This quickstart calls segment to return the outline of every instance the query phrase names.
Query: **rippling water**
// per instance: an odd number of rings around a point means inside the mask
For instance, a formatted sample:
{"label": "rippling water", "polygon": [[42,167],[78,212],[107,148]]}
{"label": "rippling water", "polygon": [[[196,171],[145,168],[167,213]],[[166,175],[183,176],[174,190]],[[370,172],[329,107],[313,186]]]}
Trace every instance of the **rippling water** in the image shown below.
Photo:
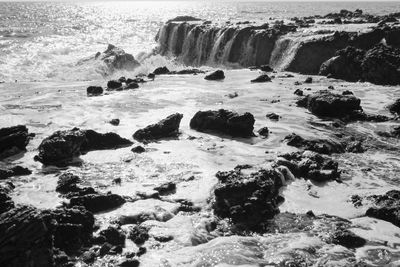
{"label": "rippling water", "polygon": [[336,12],[341,9],[354,10],[361,7],[364,11],[373,14],[386,14],[400,9],[400,2],[368,2],[364,3],[354,2],[327,2],[323,4],[318,4],[307,2],[249,2],[181,1],[117,2],[104,2],[64,3],[36,2],[22,3],[0,2],[0,81],[71,80],[86,80],[97,79],[101,77],[94,65],[76,66],[77,62],[81,59],[93,55],[98,51],[104,51],[108,43],[116,45],[135,55],[141,52],[149,52],[156,44],[154,38],[161,25],[167,20],[180,15],[190,15],[213,21],[222,21],[243,20],[260,21],[272,18],[278,19]]}

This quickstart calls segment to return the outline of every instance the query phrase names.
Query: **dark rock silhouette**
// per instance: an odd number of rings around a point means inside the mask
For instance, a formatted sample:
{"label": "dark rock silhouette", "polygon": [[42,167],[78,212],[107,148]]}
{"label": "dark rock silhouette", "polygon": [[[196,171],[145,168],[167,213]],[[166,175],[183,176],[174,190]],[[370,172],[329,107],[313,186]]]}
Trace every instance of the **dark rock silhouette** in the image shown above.
{"label": "dark rock silhouette", "polygon": [[225,77],[224,72],[222,70],[218,70],[214,72],[212,72],[212,73],[205,76],[205,79],[208,80],[223,80]]}
{"label": "dark rock silhouette", "polygon": [[0,129],[0,159],[14,155],[19,153],[25,150],[28,143],[29,143],[30,135],[26,126],[22,125],[17,125],[19,126],[15,126],[3,128]]}
{"label": "dark rock silhouette", "polygon": [[221,109],[216,111],[200,111],[196,113],[190,122],[190,127],[195,130],[203,132],[208,131],[215,131],[238,137],[250,137],[254,136],[253,130],[255,121],[254,116],[250,113],[239,114],[228,110]]}
{"label": "dark rock silhouette", "polygon": [[139,141],[152,141],[164,138],[172,137],[176,137],[179,133],[179,128],[181,120],[183,116],[183,114],[175,113],[155,124],[150,125],[142,129],[138,130],[133,134],[133,138]]}
{"label": "dark rock silhouette", "polygon": [[271,79],[267,74],[263,74],[258,77],[250,81],[253,83],[257,83],[270,82],[271,80]]}
{"label": "dark rock silhouette", "polygon": [[18,176],[29,175],[33,172],[28,169],[24,167],[18,165],[16,166],[15,166],[7,168],[0,168],[0,180],[10,178],[8,177]]}
{"label": "dark rock silhouette", "polygon": [[87,95],[90,96],[97,96],[102,94],[103,92],[103,88],[99,86],[89,86],[87,89]]}

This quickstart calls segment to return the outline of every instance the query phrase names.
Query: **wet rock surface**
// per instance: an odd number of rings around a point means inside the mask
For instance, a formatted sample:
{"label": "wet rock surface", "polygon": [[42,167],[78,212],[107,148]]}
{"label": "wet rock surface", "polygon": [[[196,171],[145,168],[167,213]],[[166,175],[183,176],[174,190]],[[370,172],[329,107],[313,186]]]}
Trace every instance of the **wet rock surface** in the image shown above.
{"label": "wet rock surface", "polygon": [[15,176],[21,176],[28,175],[32,174],[32,171],[31,171],[27,168],[18,165],[10,168],[0,168],[0,180]]}
{"label": "wet rock surface", "polygon": [[225,76],[223,71],[222,70],[218,70],[214,72],[212,72],[212,73],[205,76],[205,79],[208,80],[221,80],[225,79]]}
{"label": "wet rock surface", "polygon": [[107,133],[103,134],[90,130],[80,130],[78,127],[71,130],[57,131],[42,141],[38,148],[39,154],[34,159],[46,165],[50,164],[61,165],[67,165],[74,157],[77,157],[81,154],[93,150],[114,149],[131,145],[132,142],[114,133]]}
{"label": "wet rock surface", "polygon": [[0,129],[0,159],[8,157],[19,153],[25,150],[30,138],[27,127],[23,125],[17,125],[19,126],[8,127]]}
{"label": "wet rock surface", "polygon": [[98,96],[103,94],[103,88],[100,86],[89,86],[87,89],[87,95],[90,96]]}
{"label": "wet rock surface", "polygon": [[158,140],[163,138],[167,138],[176,137],[179,135],[179,128],[181,120],[183,115],[179,113],[175,113],[155,124],[150,125],[142,129],[137,130],[133,135],[133,138],[139,141],[151,141]]}
{"label": "wet rock surface", "polygon": [[239,114],[235,112],[222,109],[215,111],[200,111],[196,113],[190,122],[190,127],[195,130],[203,132],[210,131],[214,131],[238,137],[250,137],[254,136],[253,130],[255,121],[254,116],[250,113]]}
{"label": "wet rock surface", "polygon": [[99,60],[101,60],[112,70],[124,69],[131,70],[139,66],[140,64],[132,55],[127,53],[122,49],[115,46],[111,44],[109,44],[106,50],[102,53],[100,53],[96,54],[95,58]]}
{"label": "wet rock surface", "polygon": [[375,195],[370,197],[373,201],[374,206],[369,208],[366,212],[366,216],[372,217],[390,222],[396,226],[400,227],[400,191],[396,190],[392,190],[383,195]]}
{"label": "wet rock surface", "polygon": [[216,175],[219,181],[214,191],[215,198],[212,204],[213,209],[215,214],[222,218],[231,218],[233,223],[237,224],[240,228],[254,230],[261,230],[265,221],[272,218],[279,212],[278,205],[281,199],[278,194],[280,186],[283,186],[283,182],[277,171],[273,170],[262,169],[249,174],[245,174],[240,170],[236,170],[225,172],[218,172]]}

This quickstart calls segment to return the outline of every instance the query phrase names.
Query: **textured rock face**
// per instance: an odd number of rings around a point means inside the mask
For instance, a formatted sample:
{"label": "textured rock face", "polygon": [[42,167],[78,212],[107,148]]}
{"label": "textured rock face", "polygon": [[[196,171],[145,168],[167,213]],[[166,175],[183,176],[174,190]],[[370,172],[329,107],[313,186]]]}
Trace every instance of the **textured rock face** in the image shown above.
{"label": "textured rock face", "polygon": [[283,185],[280,175],[274,170],[270,170],[262,169],[249,175],[245,175],[238,169],[227,172],[218,172],[216,175],[219,181],[214,191],[215,199],[213,205],[214,213],[219,217],[232,219],[232,222],[246,229],[255,230],[261,230],[264,222],[279,213],[278,204],[280,199],[278,194],[279,188]]}
{"label": "textured rock face", "polygon": [[377,196],[372,196],[375,202],[375,206],[370,208],[366,212],[366,216],[372,217],[387,221],[399,227],[400,227],[400,191],[396,190],[392,190],[383,195]]}
{"label": "textured rock face", "polygon": [[70,207],[77,206],[83,206],[89,211],[94,213],[108,210],[116,208],[120,206],[125,203],[125,199],[120,196],[115,194],[85,194],[87,195],[71,197],[70,202]]}
{"label": "textured rock face", "polygon": [[15,267],[26,266],[44,266],[42,267],[54,266],[53,255],[53,240],[52,235],[53,227],[37,209],[27,206],[20,206],[0,215],[0,265],[3,266]]}
{"label": "textured rock face", "polygon": [[102,53],[96,55],[96,59],[99,59],[105,62],[106,64],[111,70],[116,69],[133,69],[139,66],[140,64],[131,54],[125,53],[125,51],[111,44],[109,44],[107,49]]}
{"label": "textured rock face", "polygon": [[81,130],[77,128],[71,129],[73,130],[58,131],[43,140],[39,147],[39,154],[34,159],[41,162],[44,164],[48,164],[65,165],[75,157],[79,156],[81,154],[93,150],[112,149],[132,145],[131,141],[125,139],[114,133],[108,133],[104,134],[98,133],[92,130]]}
{"label": "textured rock face", "polygon": [[239,114],[228,110],[221,109],[216,111],[200,111],[196,113],[190,122],[190,127],[195,130],[203,132],[208,131],[215,131],[238,137],[250,137],[254,136],[253,130],[255,121],[254,116],[250,113]]}
{"label": "textured rock face", "polygon": [[400,99],[397,99],[396,101],[388,106],[389,111],[394,114],[400,115]]}
{"label": "textured rock face", "polygon": [[334,161],[329,158],[313,152],[309,151],[303,152],[297,152],[281,155],[280,155],[276,161],[277,166],[285,166],[291,171],[294,176],[303,178],[308,179],[319,182],[324,182],[338,179],[340,176],[340,172],[338,169],[338,163]]}
{"label": "textured rock face", "polygon": [[14,176],[30,175],[32,172],[28,169],[18,165],[10,168],[4,168],[6,169],[0,168],[0,180],[8,178]]}
{"label": "textured rock face", "polygon": [[322,75],[329,75],[334,78],[342,79],[348,81],[366,81],[377,84],[386,85],[395,85],[400,84],[400,73],[399,69],[400,65],[400,51],[398,48],[388,47],[382,45],[378,45],[368,50],[357,49],[351,46],[337,52],[337,55],[322,64],[319,73]]}
{"label": "textured rock face", "polygon": [[179,128],[182,117],[183,119],[183,114],[175,113],[155,124],[150,125],[144,128],[137,131],[133,134],[133,138],[139,141],[152,141],[164,138],[172,137],[176,137],[179,133]]}
{"label": "textured rock face", "polygon": [[332,93],[326,90],[322,90],[307,96],[297,102],[298,106],[306,107],[309,111],[318,116],[334,117],[337,118],[344,117],[351,114],[356,111],[361,111],[362,109],[360,105],[361,100],[352,95],[341,95]]}
{"label": "textured rock face", "polygon": [[25,150],[27,145],[29,141],[29,137],[28,130],[25,125],[17,125],[19,126],[8,127],[0,129],[0,159],[19,153]]}

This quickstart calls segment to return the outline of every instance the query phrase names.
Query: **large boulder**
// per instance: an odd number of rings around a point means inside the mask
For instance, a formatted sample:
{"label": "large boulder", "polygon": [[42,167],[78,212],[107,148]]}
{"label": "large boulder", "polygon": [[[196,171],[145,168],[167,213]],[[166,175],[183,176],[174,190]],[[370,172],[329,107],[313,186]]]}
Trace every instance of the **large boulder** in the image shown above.
{"label": "large boulder", "polygon": [[179,128],[180,124],[183,114],[175,113],[155,124],[150,125],[142,129],[137,130],[133,135],[133,138],[139,141],[151,141],[158,140],[163,138],[176,137],[179,133]]}
{"label": "large boulder", "polygon": [[280,174],[274,170],[270,170],[262,169],[247,175],[242,172],[239,167],[234,170],[226,172],[218,172],[216,175],[219,181],[214,191],[215,198],[212,205],[215,214],[220,217],[225,218],[230,218],[234,224],[238,225],[240,228],[258,231],[262,229],[263,223],[272,218],[279,212],[278,205],[281,199],[279,196],[279,189],[283,184]]}
{"label": "large boulder", "polygon": [[39,147],[39,154],[34,159],[41,162],[44,164],[65,165],[73,159],[81,154],[92,150],[113,149],[131,145],[132,142],[114,133],[108,133],[104,134],[98,133],[92,130],[81,130],[78,128],[74,128],[70,130],[57,131],[43,140]]}
{"label": "large boulder", "polygon": [[365,81],[382,85],[396,85],[400,84],[400,49],[379,44],[368,50],[357,49],[351,46],[337,52],[336,55],[322,64],[319,73],[321,75],[326,75],[334,78],[343,79],[349,81]]}
{"label": "large boulder", "polygon": [[54,225],[48,221],[40,211],[32,207],[26,206],[19,206],[4,213],[0,214],[0,266],[14,267],[27,266],[36,266],[51,267],[55,266],[53,259],[53,235]]}
{"label": "large boulder", "polygon": [[252,114],[247,112],[243,114],[238,114],[238,113],[222,109],[214,111],[198,111],[190,121],[190,127],[195,130],[203,132],[208,131],[215,131],[237,137],[250,137],[255,136],[253,132],[255,120]]}
{"label": "large boulder", "polygon": [[307,108],[309,111],[318,116],[330,117],[339,118],[344,117],[356,111],[361,111],[362,109],[360,105],[361,101],[360,99],[352,95],[345,95],[335,94],[327,90],[322,90],[307,96],[297,102],[298,105]]}
{"label": "large boulder", "polygon": [[17,125],[19,126],[8,127],[0,129],[0,159],[11,156],[20,152],[25,151],[27,145],[29,141],[30,136],[28,133],[28,129],[23,125]]}
{"label": "large boulder", "polygon": [[127,53],[122,49],[115,46],[111,44],[109,44],[107,49],[102,53],[97,53],[95,58],[101,60],[106,63],[107,66],[112,70],[124,69],[131,70],[139,66],[140,64],[132,55]]}

